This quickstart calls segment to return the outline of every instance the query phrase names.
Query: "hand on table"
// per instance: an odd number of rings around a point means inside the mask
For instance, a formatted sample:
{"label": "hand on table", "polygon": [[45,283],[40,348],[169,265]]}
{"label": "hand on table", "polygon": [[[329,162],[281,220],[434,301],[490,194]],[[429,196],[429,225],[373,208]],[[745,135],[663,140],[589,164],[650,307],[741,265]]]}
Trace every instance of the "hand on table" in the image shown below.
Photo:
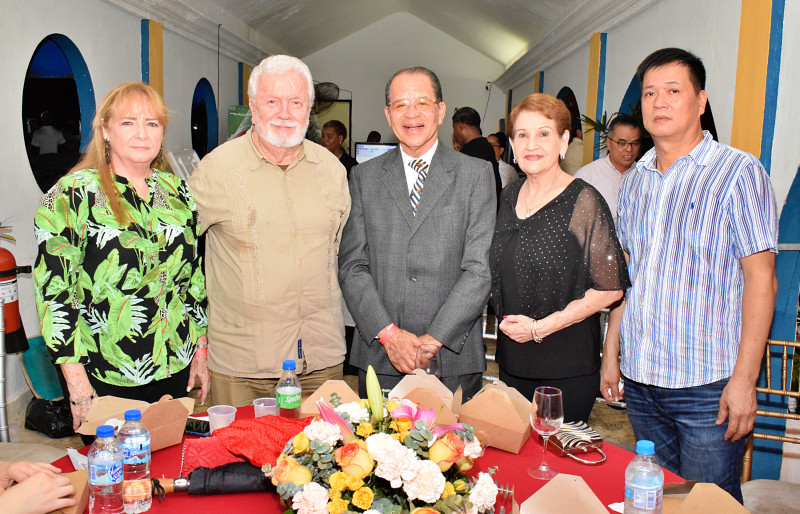
{"label": "hand on table", "polygon": [[39,471],[0,494],[0,512],[7,514],[45,514],[60,509],[72,506],[78,502],[72,496],[76,493],[68,477],[56,475],[49,471]]}

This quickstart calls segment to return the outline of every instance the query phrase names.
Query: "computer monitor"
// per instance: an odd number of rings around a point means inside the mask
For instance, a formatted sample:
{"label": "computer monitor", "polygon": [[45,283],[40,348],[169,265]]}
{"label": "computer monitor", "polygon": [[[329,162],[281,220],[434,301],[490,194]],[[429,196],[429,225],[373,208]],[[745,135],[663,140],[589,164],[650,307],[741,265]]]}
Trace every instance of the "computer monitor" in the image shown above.
{"label": "computer monitor", "polygon": [[358,163],[363,163],[370,159],[371,159],[391,150],[397,146],[397,143],[381,143],[357,142],[355,145],[355,158]]}

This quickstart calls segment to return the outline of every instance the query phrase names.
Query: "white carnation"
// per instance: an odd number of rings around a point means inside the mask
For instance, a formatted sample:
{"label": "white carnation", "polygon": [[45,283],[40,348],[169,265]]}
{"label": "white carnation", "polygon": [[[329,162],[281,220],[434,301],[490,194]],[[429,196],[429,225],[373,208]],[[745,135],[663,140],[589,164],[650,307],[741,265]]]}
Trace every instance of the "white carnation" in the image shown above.
{"label": "white carnation", "polygon": [[404,480],[403,488],[410,501],[418,499],[431,504],[435,503],[441,496],[444,490],[446,482],[445,478],[438,465],[429,460],[425,460],[418,463],[414,477]]}
{"label": "white carnation", "polygon": [[419,462],[414,451],[406,447],[385,433],[370,435],[366,440],[369,453],[377,463],[375,470],[375,475],[390,482],[391,487],[398,488],[402,485],[403,481],[415,477]]}
{"label": "white carnation", "polygon": [[333,446],[342,438],[339,427],[330,423],[320,420],[313,420],[303,431],[309,439],[321,441]]}
{"label": "white carnation", "polygon": [[499,490],[489,474],[481,472],[477,482],[469,494],[469,502],[472,503],[479,512],[489,512],[493,507]]}
{"label": "white carnation", "polygon": [[472,441],[465,442],[464,451],[464,456],[474,459],[477,459],[483,456],[484,452],[484,448],[482,447],[480,442],[476,436]]}
{"label": "white carnation", "polygon": [[352,402],[348,403],[342,404],[335,408],[335,412],[341,415],[346,413],[348,416],[348,421],[353,424],[357,425],[369,419],[370,417],[369,411],[357,402]]}
{"label": "white carnation", "polygon": [[324,487],[315,482],[311,482],[304,485],[302,490],[296,493],[292,500],[292,508],[299,514],[327,514],[328,492]]}

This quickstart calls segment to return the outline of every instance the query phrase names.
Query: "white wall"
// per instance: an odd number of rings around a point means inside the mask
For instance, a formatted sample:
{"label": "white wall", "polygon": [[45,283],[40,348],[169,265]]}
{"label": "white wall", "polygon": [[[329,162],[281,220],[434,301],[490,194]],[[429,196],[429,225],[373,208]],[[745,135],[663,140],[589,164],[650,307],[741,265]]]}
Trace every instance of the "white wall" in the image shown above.
{"label": "white wall", "polygon": [[[141,43],[140,18],[101,0],[72,0],[65,2],[46,0],[28,0],[24,2],[9,2],[0,21],[0,32],[6,42],[0,50],[4,82],[0,92],[0,117],[5,123],[0,145],[3,164],[0,168],[0,221],[9,218],[17,244],[2,242],[3,246],[11,250],[19,265],[34,264],[37,250],[32,228],[34,215],[41,193],[32,175],[25,149],[22,127],[22,93],[26,71],[33,53],[41,40],[53,33],[65,34],[77,46],[86,62],[92,80],[97,104],[113,86],[125,81],[141,79]],[[166,140],[167,149],[191,147],[189,126],[191,101],[196,82],[204,75],[216,90],[216,53],[176,35],[164,29],[165,97],[172,116]],[[236,63],[223,57],[221,64],[222,101],[220,135],[225,133],[227,106],[238,102],[238,79]],[[34,301],[32,279],[23,275],[19,281],[21,314],[28,338],[39,333],[39,323]],[[27,389],[17,358],[12,356],[7,362],[9,400],[13,399]]]}
{"label": "white wall", "polygon": [[452,138],[452,114],[455,107],[471,106],[481,114],[484,134],[498,131],[498,119],[504,117],[505,95],[493,85],[485,120],[483,115],[489,93],[485,89],[486,83],[502,73],[502,66],[409,13],[398,13],[389,16],[302,60],[310,67],[314,80],[335,82],[342,88],[353,92],[352,132],[354,141],[363,141],[371,130],[378,130],[383,136],[383,141],[396,141],[388,126],[384,113],[384,91],[387,80],[399,69],[417,65],[428,67],[436,73],[442,83],[443,97],[447,107],[447,114],[439,133],[440,140],[449,146]]}

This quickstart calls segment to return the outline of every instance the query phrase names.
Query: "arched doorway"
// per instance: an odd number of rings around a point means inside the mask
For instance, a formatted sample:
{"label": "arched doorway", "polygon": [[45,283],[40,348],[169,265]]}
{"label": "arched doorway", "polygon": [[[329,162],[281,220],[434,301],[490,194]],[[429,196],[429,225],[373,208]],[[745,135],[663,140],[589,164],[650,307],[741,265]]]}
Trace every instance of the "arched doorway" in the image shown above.
{"label": "arched doorway", "polygon": [[91,137],[91,123],[95,110],[94,90],[87,66],[79,50],[69,38],[61,34],[51,34],[41,41],[32,55],[26,74],[23,90],[22,113],[23,133],[33,174],[41,190],[45,192],[76,163]]}
{"label": "arched doorway", "polygon": [[218,123],[215,99],[212,86],[207,79],[201,78],[198,82],[194,91],[191,110],[191,133],[192,147],[201,159],[209,152],[217,146],[218,136]]}
{"label": "arched doorway", "polygon": [[575,135],[577,130],[582,129],[581,120],[581,115],[577,100],[573,91],[570,87],[563,86],[556,96],[556,97],[564,102],[570,111],[571,117],[571,128],[570,141]]}

